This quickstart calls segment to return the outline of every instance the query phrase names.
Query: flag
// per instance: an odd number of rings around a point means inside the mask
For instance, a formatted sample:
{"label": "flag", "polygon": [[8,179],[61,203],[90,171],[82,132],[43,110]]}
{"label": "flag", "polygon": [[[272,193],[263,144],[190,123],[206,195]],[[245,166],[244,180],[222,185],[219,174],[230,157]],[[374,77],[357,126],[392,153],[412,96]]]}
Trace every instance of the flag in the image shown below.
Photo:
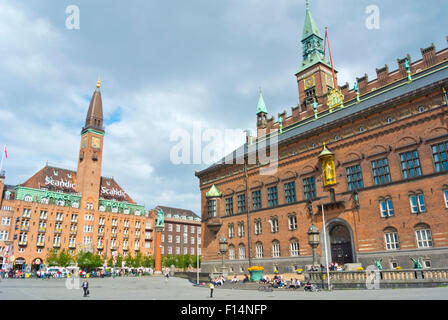
{"label": "flag", "polygon": [[4,153],[7,160],[7,151],[6,144],[4,148]]}

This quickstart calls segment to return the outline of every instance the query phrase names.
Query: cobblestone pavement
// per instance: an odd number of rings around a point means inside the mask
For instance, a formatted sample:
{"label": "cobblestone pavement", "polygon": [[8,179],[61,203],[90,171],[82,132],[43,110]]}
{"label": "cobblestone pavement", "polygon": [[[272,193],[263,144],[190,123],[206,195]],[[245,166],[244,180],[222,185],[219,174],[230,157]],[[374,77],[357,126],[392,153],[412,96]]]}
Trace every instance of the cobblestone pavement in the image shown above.
{"label": "cobblestone pavement", "polygon": [[[90,297],[82,297],[82,289],[68,289],[74,285],[72,281],[67,284],[66,279],[37,280],[33,279],[1,279],[0,284],[0,300],[14,300],[18,299],[25,300],[107,300],[111,299],[126,300],[209,300],[209,289],[205,287],[196,287],[186,280],[179,278],[170,278],[167,283],[163,277],[148,277],[136,278],[121,278],[89,279]],[[214,292],[214,300],[318,300],[322,299],[355,300],[390,300],[399,299],[407,300],[411,299],[424,300],[448,300],[448,287],[437,287],[435,288],[422,288],[366,290],[339,290],[331,292],[319,292],[287,291],[261,292],[254,290],[242,290],[218,288]]]}

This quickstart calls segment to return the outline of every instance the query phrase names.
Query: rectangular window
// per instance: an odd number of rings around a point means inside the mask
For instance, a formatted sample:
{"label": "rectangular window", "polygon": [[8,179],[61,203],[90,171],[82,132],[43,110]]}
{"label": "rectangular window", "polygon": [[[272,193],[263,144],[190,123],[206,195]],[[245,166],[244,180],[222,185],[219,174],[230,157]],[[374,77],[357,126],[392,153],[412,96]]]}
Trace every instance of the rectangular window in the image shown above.
{"label": "rectangular window", "polygon": [[303,179],[304,197],[306,199],[312,199],[316,198],[316,193],[315,180],[314,176],[306,178]]}
{"label": "rectangular window", "polygon": [[255,191],[253,191],[252,194],[253,210],[256,210],[261,208],[262,207],[261,196],[261,191],[259,190]]}
{"label": "rectangular window", "polygon": [[391,182],[390,171],[390,170],[387,157],[382,159],[380,159],[372,161],[371,162],[373,176],[373,180],[375,185],[379,185],[389,183]]}
{"label": "rectangular window", "polygon": [[388,232],[384,234],[386,235],[385,236],[386,250],[398,250],[399,248],[398,234],[395,232]]}
{"label": "rectangular window", "polygon": [[239,249],[239,259],[245,259],[245,248],[244,246],[240,246]]}
{"label": "rectangular window", "polygon": [[229,198],[225,198],[225,212],[226,216],[234,215],[233,214],[233,197],[227,197]]}
{"label": "rectangular window", "polygon": [[208,216],[211,217],[216,217],[216,200],[208,200],[207,202],[208,212]]}
{"label": "rectangular window", "polygon": [[239,224],[238,222],[238,235],[239,237],[243,237],[244,235],[244,223],[240,222]]}
{"label": "rectangular window", "polygon": [[289,226],[289,230],[296,230],[297,228],[297,219],[296,215],[290,215],[288,218]]}
{"label": "rectangular window", "polygon": [[292,203],[296,202],[296,195],[295,182],[289,182],[291,183],[286,183],[284,184],[285,200],[286,203]]}
{"label": "rectangular window", "polygon": [[263,246],[261,244],[257,244],[256,247],[256,258],[263,258]]}
{"label": "rectangular window", "polygon": [[432,247],[433,244],[432,241],[431,231],[428,229],[419,229],[421,230],[416,230],[416,236],[419,249],[420,248],[428,247]]}
{"label": "rectangular window", "polygon": [[278,242],[274,242],[272,247],[273,251],[273,257],[280,257],[280,243]]}
{"label": "rectangular window", "polygon": [[246,212],[246,195],[244,194],[242,194],[237,196],[237,209],[238,213],[242,213]]}
{"label": "rectangular window", "polygon": [[410,197],[410,201],[411,211],[413,213],[421,213],[426,211],[426,207],[425,203],[424,196],[423,194],[419,194],[415,195],[411,195]]}
{"label": "rectangular window", "polygon": [[353,165],[355,166],[347,167],[346,170],[346,174],[348,186],[349,190],[356,190],[364,188],[363,183],[363,179],[362,175],[361,166],[359,165]]}
{"label": "rectangular window", "polygon": [[401,169],[404,180],[405,179],[421,176],[422,174],[419,157],[418,151],[414,149],[414,151],[405,152],[400,154]]}
{"label": "rectangular window", "polygon": [[293,256],[299,256],[299,245],[297,241],[292,241],[290,244],[290,255]]}
{"label": "rectangular window", "polygon": [[274,207],[278,206],[278,191],[277,186],[274,186],[267,189],[268,199],[268,206],[270,207]]}
{"label": "rectangular window", "polygon": [[176,232],[180,232],[180,225],[176,225]]}
{"label": "rectangular window", "polygon": [[435,168],[437,172],[448,171],[448,141],[447,141],[437,144],[431,146],[434,162]]}
{"label": "rectangular window", "polygon": [[233,238],[234,236],[234,226],[233,224],[229,224],[228,227],[228,234],[229,238]]}
{"label": "rectangular window", "polygon": [[388,200],[381,200],[380,202],[380,206],[381,216],[384,217],[392,216],[394,215],[394,211],[393,204],[391,199],[386,199]]}
{"label": "rectangular window", "polygon": [[11,221],[10,217],[3,217],[2,220],[2,225],[10,225],[10,219]]}
{"label": "rectangular window", "polygon": [[261,220],[258,219],[254,221],[254,227],[255,235],[260,235],[262,232],[262,225]]}

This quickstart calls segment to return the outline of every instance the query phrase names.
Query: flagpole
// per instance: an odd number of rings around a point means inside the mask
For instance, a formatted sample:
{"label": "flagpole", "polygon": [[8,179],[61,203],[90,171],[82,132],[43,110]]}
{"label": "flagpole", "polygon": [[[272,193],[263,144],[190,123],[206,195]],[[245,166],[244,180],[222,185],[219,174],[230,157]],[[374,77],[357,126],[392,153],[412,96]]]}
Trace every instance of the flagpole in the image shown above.
{"label": "flagpole", "polygon": [[328,254],[327,239],[325,222],[324,209],[323,205],[322,203],[321,208],[322,212],[323,226],[322,225],[324,235],[325,253],[326,264],[327,276],[328,287],[328,291],[330,291],[330,280],[329,269],[328,258]]}
{"label": "flagpole", "polygon": [[2,169],[4,157],[6,146],[5,144],[2,152],[2,156],[0,164],[0,174],[2,171]]}

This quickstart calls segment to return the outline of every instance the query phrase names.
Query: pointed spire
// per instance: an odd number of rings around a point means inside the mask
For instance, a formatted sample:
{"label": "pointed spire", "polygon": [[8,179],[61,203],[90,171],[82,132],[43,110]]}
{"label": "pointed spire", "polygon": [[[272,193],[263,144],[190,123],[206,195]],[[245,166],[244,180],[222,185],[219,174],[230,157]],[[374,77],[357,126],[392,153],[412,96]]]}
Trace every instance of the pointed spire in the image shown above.
{"label": "pointed spire", "polygon": [[104,131],[103,126],[103,120],[102,101],[100,89],[101,82],[99,76],[98,78],[96,88],[91,99],[88,111],[86,118],[85,126],[84,126],[82,131],[84,132],[84,130],[90,128],[101,131]]}
{"label": "pointed spire", "polygon": [[309,3],[310,2],[306,1],[306,14],[304,26],[302,36],[302,41],[314,34],[315,35],[322,39],[322,37],[316,24],[311,14],[311,12],[309,8]]}
{"label": "pointed spire", "polygon": [[261,87],[260,90],[260,94],[258,103],[257,108],[257,113],[255,114],[264,113],[268,114],[267,110],[262,94]]}

